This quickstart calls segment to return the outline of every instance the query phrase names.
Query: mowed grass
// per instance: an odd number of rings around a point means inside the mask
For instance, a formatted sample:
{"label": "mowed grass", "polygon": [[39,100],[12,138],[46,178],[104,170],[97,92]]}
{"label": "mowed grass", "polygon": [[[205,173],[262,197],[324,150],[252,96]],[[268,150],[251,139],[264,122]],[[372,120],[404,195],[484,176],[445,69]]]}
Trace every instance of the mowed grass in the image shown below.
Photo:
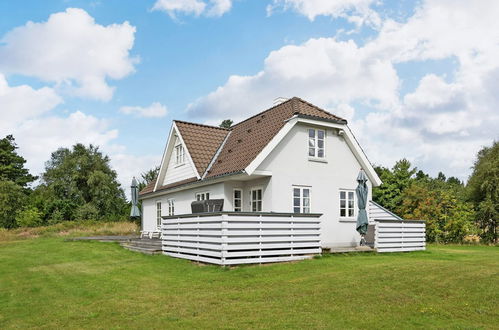
{"label": "mowed grass", "polygon": [[0,247],[0,328],[98,328],[102,329],[125,328],[147,329],[184,328],[293,328],[297,329],[312,328],[434,328],[497,329],[499,325],[499,251],[497,247],[475,246],[430,246],[427,251],[410,253],[333,255],[295,263],[248,266],[226,269],[215,266],[199,265],[184,260],[161,256],[148,256],[128,251],[113,243],[85,242],[66,242],[60,237],[1,242]]}

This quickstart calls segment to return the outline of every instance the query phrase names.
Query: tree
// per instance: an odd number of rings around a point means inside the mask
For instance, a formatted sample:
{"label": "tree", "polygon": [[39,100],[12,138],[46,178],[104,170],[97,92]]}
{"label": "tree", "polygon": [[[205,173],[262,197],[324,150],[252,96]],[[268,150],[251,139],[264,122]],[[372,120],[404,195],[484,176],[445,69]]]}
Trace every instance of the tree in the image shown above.
{"label": "tree", "polygon": [[0,227],[9,229],[17,226],[16,217],[18,214],[24,207],[26,203],[26,195],[22,187],[14,182],[10,181],[0,181]]}
{"label": "tree", "polygon": [[28,184],[36,180],[37,178],[29,173],[28,169],[24,167],[26,160],[17,154],[16,150],[18,148],[12,135],[7,135],[6,137],[0,140],[0,180],[6,181],[10,181],[24,188],[26,188]]}
{"label": "tree", "polygon": [[376,167],[375,169],[383,183],[380,187],[373,189],[373,200],[384,207],[392,211],[397,212],[398,208],[402,205],[402,192],[414,182],[414,176],[416,173],[417,169],[412,167],[411,163],[407,159],[402,159],[393,166],[392,170],[382,167]]}
{"label": "tree", "polygon": [[[462,242],[465,236],[476,233],[476,228],[473,223],[474,217],[474,213],[472,205],[460,199],[455,190],[449,189],[442,186],[436,186],[431,182],[426,182],[416,181],[407,189],[405,189],[401,195],[402,199],[402,204],[398,209],[399,215],[405,219],[426,220],[426,231],[427,241],[432,242]],[[438,177],[432,181],[442,181]]]}
{"label": "tree", "polygon": [[138,184],[139,190],[140,191],[151,182],[155,180],[158,177],[160,168],[161,167],[157,166],[145,172],[141,173],[141,179],[138,180]]}
{"label": "tree", "polygon": [[230,119],[226,119],[224,120],[223,120],[221,124],[220,123],[219,127],[228,129],[232,127],[233,121]]}
{"label": "tree", "polygon": [[81,144],[76,144],[71,149],[62,148],[52,153],[51,158],[46,164],[45,171],[42,175],[42,183],[35,195],[44,196],[45,201],[42,206],[45,211],[45,220],[50,219],[54,212],[62,213],[66,220],[75,219],[77,215],[88,217],[107,218],[123,215],[126,209],[126,202],[124,193],[117,180],[116,172],[110,168],[110,158],[102,154],[97,147],[91,145],[87,147]]}
{"label": "tree", "polygon": [[469,199],[473,204],[477,213],[477,221],[482,231],[481,236],[487,242],[498,242],[498,234],[497,229],[499,221],[499,143],[495,141],[491,147],[485,147],[479,151],[473,167],[473,171],[468,181],[467,187]]}

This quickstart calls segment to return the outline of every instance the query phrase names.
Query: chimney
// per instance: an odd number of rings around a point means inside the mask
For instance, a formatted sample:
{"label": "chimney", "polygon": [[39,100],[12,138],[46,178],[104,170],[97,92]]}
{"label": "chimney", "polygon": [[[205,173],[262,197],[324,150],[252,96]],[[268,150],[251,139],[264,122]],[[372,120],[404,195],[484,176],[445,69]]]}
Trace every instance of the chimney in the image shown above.
{"label": "chimney", "polygon": [[276,98],[275,98],[273,102],[273,106],[279,105],[280,104],[288,100],[288,98],[282,97],[278,97]]}

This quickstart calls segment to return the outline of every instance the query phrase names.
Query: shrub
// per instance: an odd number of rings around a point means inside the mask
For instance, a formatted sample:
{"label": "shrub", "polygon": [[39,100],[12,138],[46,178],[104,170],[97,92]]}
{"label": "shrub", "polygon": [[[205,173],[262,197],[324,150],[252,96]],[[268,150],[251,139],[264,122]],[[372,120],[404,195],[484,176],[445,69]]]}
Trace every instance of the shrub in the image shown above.
{"label": "shrub", "polygon": [[75,211],[75,216],[77,220],[97,220],[99,217],[99,210],[94,205],[90,203],[86,203],[77,208],[76,213]]}
{"label": "shrub", "polygon": [[42,213],[37,209],[32,207],[30,208],[25,209],[18,213],[15,219],[18,226],[23,227],[35,227],[40,226],[43,224]]}

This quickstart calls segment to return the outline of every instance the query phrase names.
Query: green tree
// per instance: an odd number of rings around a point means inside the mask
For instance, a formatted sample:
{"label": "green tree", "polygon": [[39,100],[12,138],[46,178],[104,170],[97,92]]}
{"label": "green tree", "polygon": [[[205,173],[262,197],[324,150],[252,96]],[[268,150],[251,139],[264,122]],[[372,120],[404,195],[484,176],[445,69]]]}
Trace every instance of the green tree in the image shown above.
{"label": "green tree", "polygon": [[22,211],[25,206],[26,202],[26,195],[22,187],[14,182],[10,181],[0,181],[0,227],[5,228],[13,228],[17,226],[16,219],[17,214]]}
{"label": "green tree", "polygon": [[488,242],[498,242],[499,205],[499,143],[495,141],[491,147],[485,147],[478,152],[476,160],[473,167],[473,171],[468,181],[467,187],[469,200],[473,203],[477,214],[477,222],[482,231],[481,238]]}
{"label": "green tree", "polygon": [[223,120],[219,126],[219,127],[228,129],[232,127],[233,121],[230,119],[227,119]]}
{"label": "green tree", "polygon": [[36,180],[37,178],[29,173],[28,169],[24,167],[26,160],[17,154],[16,150],[18,148],[12,135],[7,135],[6,137],[0,140],[0,180],[7,181],[11,181],[26,189],[28,184]]}
{"label": "green tree", "polygon": [[160,168],[161,167],[157,166],[145,172],[141,173],[141,177],[138,181],[139,192],[140,191],[151,182],[155,180],[158,177]]}
{"label": "green tree", "polygon": [[28,207],[18,213],[16,217],[16,224],[21,227],[34,227],[39,226],[43,224],[42,214],[37,208],[33,207]]}
{"label": "green tree", "polygon": [[65,220],[76,219],[76,214],[101,218],[111,218],[123,215],[126,209],[126,202],[124,193],[117,181],[117,176],[115,171],[111,169],[109,157],[102,154],[97,147],[91,145],[87,147],[81,144],[76,144],[71,149],[62,148],[52,153],[51,158],[46,164],[45,171],[42,175],[42,183],[35,195],[42,196],[46,202],[40,201],[45,212],[45,218],[49,220],[54,212],[62,213]]}
{"label": "green tree", "polygon": [[383,183],[381,186],[373,189],[373,200],[389,210],[396,212],[403,202],[402,193],[406,188],[410,186],[415,179],[414,179],[417,169],[412,167],[411,163],[406,159],[402,159],[393,166],[392,170],[382,167],[376,167],[375,169]]}
{"label": "green tree", "polygon": [[[399,215],[405,219],[426,220],[426,234],[428,242],[440,242],[444,243],[453,242],[462,242],[465,236],[476,233],[476,228],[474,225],[474,213],[472,205],[460,199],[455,190],[450,189],[440,186],[436,186],[430,182],[419,182],[415,181],[408,189],[405,189],[401,195],[402,199],[402,204],[398,209]],[[432,181],[441,181],[441,177],[437,178]]]}

